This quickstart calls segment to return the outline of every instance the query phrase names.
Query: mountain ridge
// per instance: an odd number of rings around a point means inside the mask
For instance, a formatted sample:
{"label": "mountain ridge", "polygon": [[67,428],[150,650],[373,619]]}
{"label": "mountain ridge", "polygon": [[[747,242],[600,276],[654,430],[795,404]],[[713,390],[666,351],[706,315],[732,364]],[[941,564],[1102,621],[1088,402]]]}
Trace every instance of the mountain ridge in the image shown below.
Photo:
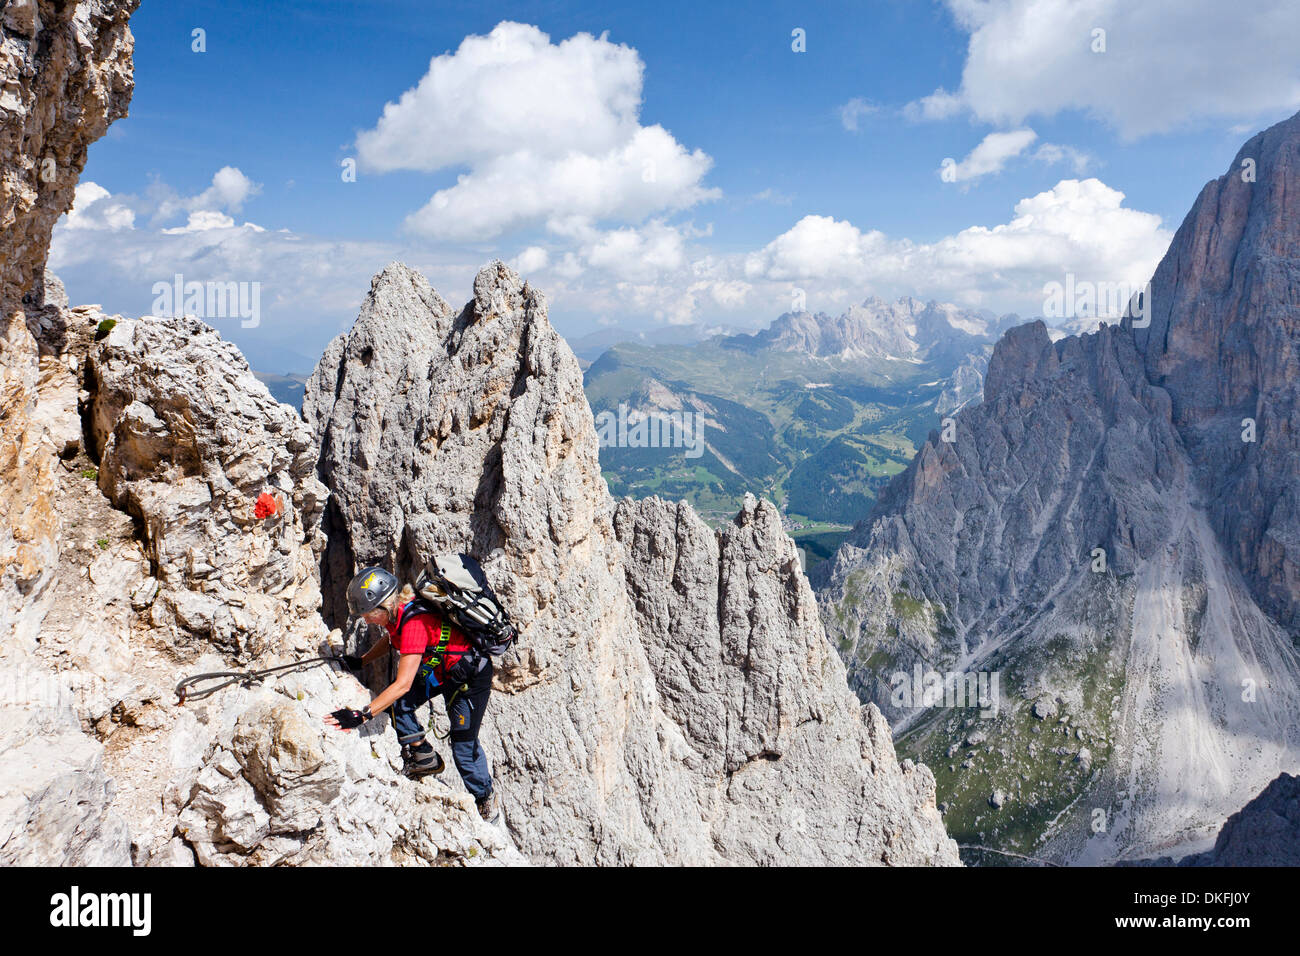
{"label": "mountain ridge", "polygon": [[[861,697],[881,703],[902,735],[901,751],[950,765],[935,772],[954,833],[999,829],[1010,845],[1068,860],[1099,862],[1200,845],[1251,794],[1299,760],[1300,667],[1290,615],[1297,594],[1292,569],[1295,410],[1297,231],[1284,199],[1296,191],[1299,115],[1251,139],[1226,175],[1204,187],[1151,280],[1149,328],[1127,316],[1092,333],[1056,340],[1040,322],[1006,331],[989,360],[983,403],[957,412],[953,435],[933,433],[830,562],[814,572],[824,617]],[[914,665],[940,670],[993,669],[1008,678],[1007,714],[979,732],[987,744],[966,749],[969,730],[944,710],[891,701],[892,673]],[[990,808],[981,789],[1011,784],[1015,799]],[[1069,724],[1046,726],[1039,713],[1061,711]],[[1257,162],[1257,182],[1242,178],[1243,158]],[[1065,726],[1069,746],[1045,747]],[[1094,828],[1087,811],[1102,813],[1107,825]]]}

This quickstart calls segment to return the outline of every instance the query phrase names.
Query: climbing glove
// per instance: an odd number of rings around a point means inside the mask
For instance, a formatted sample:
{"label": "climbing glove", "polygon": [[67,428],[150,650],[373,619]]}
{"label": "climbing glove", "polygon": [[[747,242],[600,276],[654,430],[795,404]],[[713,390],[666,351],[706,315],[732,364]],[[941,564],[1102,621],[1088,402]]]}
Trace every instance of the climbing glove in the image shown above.
{"label": "climbing glove", "polygon": [[361,726],[371,717],[369,713],[353,709],[343,708],[330,713],[332,717],[337,721],[340,728],[345,729],[352,729]]}

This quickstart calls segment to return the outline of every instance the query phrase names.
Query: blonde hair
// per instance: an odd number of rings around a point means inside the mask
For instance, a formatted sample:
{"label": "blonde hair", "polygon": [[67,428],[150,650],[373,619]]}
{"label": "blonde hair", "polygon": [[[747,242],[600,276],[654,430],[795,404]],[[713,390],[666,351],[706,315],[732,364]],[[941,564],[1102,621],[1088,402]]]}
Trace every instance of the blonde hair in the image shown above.
{"label": "blonde hair", "polygon": [[395,592],[379,604],[376,609],[382,608],[388,612],[390,616],[395,616],[397,608],[415,598],[415,592],[413,588],[410,584],[405,584],[400,590]]}

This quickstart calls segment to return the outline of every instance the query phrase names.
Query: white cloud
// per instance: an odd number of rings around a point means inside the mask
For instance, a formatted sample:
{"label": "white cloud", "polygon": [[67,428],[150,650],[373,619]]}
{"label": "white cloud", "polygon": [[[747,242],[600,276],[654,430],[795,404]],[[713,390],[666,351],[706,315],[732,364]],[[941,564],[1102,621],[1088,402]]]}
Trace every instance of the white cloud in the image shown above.
{"label": "white cloud", "polygon": [[878,231],[863,233],[849,222],[818,215],[808,215],[799,220],[791,229],[770,242],[763,249],[750,254],[744,259],[744,273],[747,278],[764,278],[772,280],[804,279],[856,278],[862,275],[864,262],[888,245],[884,234]]}
{"label": "white cloud", "polygon": [[545,269],[549,263],[549,254],[547,250],[539,246],[529,246],[520,253],[510,264],[518,273],[525,274]]}
{"label": "white cloud", "polygon": [[[148,315],[154,300],[153,285],[181,273],[189,280],[259,282],[263,317],[258,329],[242,329],[238,320],[216,320],[212,323],[226,337],[237,341],[256,366],[273,371],[304,368],[303,360],[314,363],[326,341],[354,317],[373,273],[395,257],[429,269],[429,264],[390,243],[338,241],[239,223],[219,210],[191,210],[186,225],[170,228],[130,228],[123,214],[103,215],[104,210],[124,210],[145,222],[160,204],[175,204],[179,194],[160,183],[146,198],[114,195],[92,182],[78,185],[81,207],[62,218],[54,229],[48,266],[63,280],[73,301],[94,301],[125,315]],[[440,292],[457,282],[466,287],[482,262],[466,257],[446,270],[428,269],[431,281],[443,283]],[[279,353],[295,355],[279,368]]]}
{"label": "white cloud", "polygon": [[[912,118],[943,119],[965,108],[980,120],[1001,125],[1017,125],[1032,116],[1051,116],[1064,110],[1081,109],[1110,123],[1127,139],[1169,130],[1201,118],[1265,118],[1300,107],[1300,62],[1295,55],[1296,38],[1300,35],[1300,5],[1291,0],[1260,0],[1246,7],[1214,0],[1030,0],[946,0],[959,26],[970,34],[960,90],[953,94],[941,89],[906,108]],[[1099,42],[1094,30],[1104,30],[1105,52],[1093,52]]]}
{"label": "white cloud", "polygon": [[686,262],[684,239],[680,231],[661,222],[653,222],[642,228],[622,228],[610,231],[601,236],[583,251],[589,265],[620,279],[644,281],[653,279],[662,273],[682,269]]}
{"label": "white cloud", "polygon": [[261,191],[261,186],[251,180],[238,168],[227,166],[222,168],[214,175],[211,186],[202,193],[190,200],[191,208],[200,210],[219,209],[223,208],[232,211],[239,211],[246,200]]}
{"label": "white cloud", "polygon": [[486,36],[468,36],[454,52],[434,57],[425,76],[395,103],[388,103],[375,127],[359,135],[356,142],[361,168],[379,172],[404,169],[430,172],[468,166],[454,185],[437,191],[425,206],[408,217],[407,224],[415,233],[441,239],[482,240],[559,215],[637,222],[652,214],[683,209],[721,194],[701,183],[713,160],[700,150],[689,151],[660,126],[639,125],[644,64],[634,49],[583,32],[554,45],[547,34],[531,25],[502,21]]}
{"label": "white cloud", "polygon": [[796,283],[833,301],[835,285],[846,285],[852,299],[869,290],[882,295],[918,294],[964,305],[1038,314],[1042,307],[1042,286],[1069,271],[1082,278],[1140,284],[1149,279],[1172,237],[1156,215],[1123,207],[1124,194],[1095,179],[1068,180],[1016,204],[1011,221],[991,227],[974,226],[929,244],[889,238],[877,231],[863,231],[848,222],[808,215],[763,248],[744,257],[744,276],[752,282]]}
{"label": "white cloud", "polygon": [[839,107],[838,111],[842,125],[846,130],[856,132],[859,128],[859,120],[863,117],[878,111],[879,107],[860,97],[856,97]]}
{"label": "white cloud", "polygon": [[[1124,207],[1124,195],[1095,179],[1069,180],[1019,202],[1005,223],[971,227],[931,242],[915,242],[828,216],[808,215],[753,252],[717,254],[701,243],[709,231],[653,218],[644,224],[603,229],[581,216],[551,219],[543,241],[523,248],[511,264],[547,293],[555,314],[572,323],[615,315],[622,321],[763,323],[789,308],[794,286],[806,291],[808,308],[838,311],[872,293],[890,297],[907,294],[1028,315],[1041,312],[1044,282],[1062,279],[1066,269],[1082,279],[1143,283],[1172,238],[1156,216]],[[346,242],[253,226],[212,210],[195,210],[185,226],[165,229],[121,228],[122,218],[90,216],[92,210],[125,208],[121,198],[97,186],[85,192],[78,226],[68,216],[55,230],[50,261],[76,299],[86,287],[110,309],[140,315],[150,310],[152,284],[182,272],[187,279],[260,282],[264,320],[255,331],[217,325],[252,356],[279,336],[286,349],[314,359],[328,338],[351,322],[374,272],[396,257],[421,270],[450,303],[465,301],[472,276],[493,255],[486,251],[383,242]],[[261,368],[280,361],[279,354],[262,352]],[[140,218],[148,217],[149,205],[136,200]]]}
{"label": "white cloud", "polygon": [[1042,143],[1032,155],[1034,160],[1050,164],[1067,163],[1071,165],[1076,175],[1082,175],[1095,163],[1095,159],[1088,153],[1070,146],[1048,143]]}
{"label": "white cloud", "polygon": [[484,163],[472,173],[460,177],[456,186],[436,192],[430,201],[407,219],[407,225],[416,233],[439,239],[470,241],[488,239],[555,215],[636,221],[661,210],[677,210],[721,194],[698,185],[712,161],[701,153],[689,154],[659,125],[638,130],[629,142],[600,157],[576,153],[554,158],[541,157],[531,151],[516,152]]}
{"label": "white cloud", "polygon": [[736,309],[743,306],[753,291],[753,287],[750,283],[738,280],[728,280],[724,281],[711,281],[692,284],[692,288],[702,291],[707,291],[716,304],[726,309]]}
{"label": "white cloud", "polygon": [[[120,196],[121,201],[131,203],[137,212],[147,214],[154,225],[171,221],[183,214],[208,213],[219,214],[222,209],[237,213],[247,200],[261,192],[261,185],[254,182],[236,167],[226,166],[216,171],[208,188],[195,195],[184,196],[167,184],[155,181],[147,190],[144,197]],[[209,216],[206,221],[216,222]]]}
{"label": "white cloud", "polygon": [[754,202],[768,202],[777,205],[791,205],[794,197],[779,192],[770,187],[752,195],[749,199]]}
{"label": "white cloud", "polygon": [[1032,129],[1024,129],[990,133],[961,161],[945,160],[938,171],[945,181],[958,182],[972,180],[1001,170],[1009,160],[1021,154],[1038,136]]}
{"label": "white cloud", "polygon": [[914,121],[947,119],[959,114],[966,108],[960,95],[948,92],[941,87],[930,95],[908,104],[904,108],[905,117]]}
{"label": "white cloud", "polygon": [[455,52],[434,56],[424,77],[396,103],[387,103],[376,127],[357,136],[357,145],[362,167],[378,171],[408,169],[428,171],[477,162],[526,148],[553,155],[570,151],[596,155],[627,141],[638,127],[643,65],[635,50],[582,32],[556,45],[537,27],[508,21],[500,23],[486,36],[467,36]]}
{"label": "white cloud", "polygon": [[109,191],[93,181],[85,180],[78,183],[75,188],[73,205],[64,219],[65,228],[72,229],[119,231],[134,229],[135,212],[127,205],[111,197]]}
{"label": "white cloud", "polygon": [[231,228],[235,226],[233,218],[221,212],[208,210],[197,210],[190,213],[186,225],[177,227],[161,229],[162,233],[168,235],[207,231],[216,229]]}

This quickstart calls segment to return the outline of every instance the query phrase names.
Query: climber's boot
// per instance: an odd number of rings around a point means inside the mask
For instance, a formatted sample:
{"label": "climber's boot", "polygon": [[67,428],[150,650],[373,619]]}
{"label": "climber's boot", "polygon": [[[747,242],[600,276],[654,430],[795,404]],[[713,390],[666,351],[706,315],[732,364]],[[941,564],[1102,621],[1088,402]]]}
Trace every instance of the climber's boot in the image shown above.
{"label": "climber's boot", "polygon": [[445,764],[441,756],[432,745],[425,741],[419,744],[404,746],[402,752],[404,766],[403,771],[406,776],[413,779],[429,775],[435,775],[440,773],[445,769]]}

